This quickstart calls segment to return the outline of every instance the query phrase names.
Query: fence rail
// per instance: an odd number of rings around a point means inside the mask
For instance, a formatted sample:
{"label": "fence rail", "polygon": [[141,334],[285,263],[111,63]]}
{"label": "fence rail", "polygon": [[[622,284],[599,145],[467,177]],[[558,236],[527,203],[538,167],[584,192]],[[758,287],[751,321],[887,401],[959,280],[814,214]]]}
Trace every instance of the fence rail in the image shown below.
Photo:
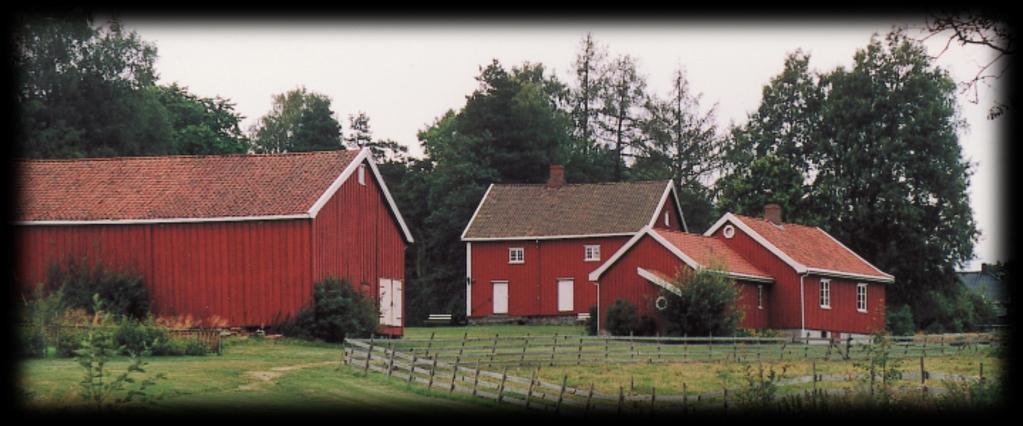
{"label": "fence rail", "polygon": [[[734,405],[736,390],[724,388],[718,391],[704,392],[690,392],[684,380],[676,389],[662,389],[652,388],[650,394],[639,394],[620,385],[617,393],[596,392],[592,383],[584,388],[568,386],[568,376],[563,376],[559,383],[548,382],[539,378],[539,366],[533,369],[529,378],[510,375],[506,364],[500,372],[484,369],[485,362],[479,358],[463,358],[466,354],[457,355],[454,361],[443,360],[438,351],[417,353],[395,349],[398,341],[346,339],[341,362],[357,370],[383,374],[393,379],[424,385],[431,390],[461,393],[525,407],[574,414],[588,415],[592,412],[681,411],[703,408],[727,408],[731,400]],[[837,390],[818,388],[818,383],[851,381],[853,377],[846,375],[818,375],[814,363],[814,374],[783,379],[779,385],[794,385],[811,383],[815,394],[833,392]],[[920,380],[921,387],[926,391],[926,380],[974,378],[924,370],[924,357],[921,355],[920,371],[904,373],[903,380]]]}

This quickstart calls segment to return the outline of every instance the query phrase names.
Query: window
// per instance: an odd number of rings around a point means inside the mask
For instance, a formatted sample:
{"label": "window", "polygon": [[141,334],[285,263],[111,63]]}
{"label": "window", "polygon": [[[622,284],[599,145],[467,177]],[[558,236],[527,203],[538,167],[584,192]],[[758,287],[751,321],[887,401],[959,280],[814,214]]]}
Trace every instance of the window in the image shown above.
{"label": "window", "polygon": [[861,312],[867,312],[867,299],[866,295],[867,291],[867,285],[864,283],[857,284],[856,300],[857,306],[857,310]]}
{"label": "window", "polygon": [[364,186],[366,185],[365,176],[365,165],[360,165],[358,169],[358,182],[359,184]]}
{"label": "window", "polygon": [[600,261],[600,245],[586,245],[584,248],[585,253],[584,254],[584,261],[591,262]]}
{"label": "window", "polygon": [[670,226],[669,219],[669,212],[666,211],[664,214],[664,223],[665,227],[669,227]]}
{"label": "window", "polygon": [[830,309],[830,280],[822,279],[820,282],[820,306],[823,308]]}
{"label": "window", "polygon": [[763,309],[763,285],[758,285],[757,288],[757,293],[758,309]]}
{"label": "window", "polygon": [[726,225],[723,229],[723,236],[726,238],[730,239],[734,237],[735,230],[733,226],[731,225]]}
{"label": "window", "polygon": [[509,248],[509,264],[519,264],[524,263],[524,249],[520,247],[518,248]]}

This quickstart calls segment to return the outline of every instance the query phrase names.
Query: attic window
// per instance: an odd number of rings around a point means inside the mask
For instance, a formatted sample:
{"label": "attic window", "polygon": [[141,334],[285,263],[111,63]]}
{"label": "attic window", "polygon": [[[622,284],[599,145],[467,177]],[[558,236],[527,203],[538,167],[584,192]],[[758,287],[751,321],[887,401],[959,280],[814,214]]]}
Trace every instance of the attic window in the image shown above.
{"label": "attic window", "polygon": [[593,261],[600,261],[600,245],[586,245],[584,248],[584,261],[592,262]]}
{"label": "attic window", "polygon": [[664,214],[664,226],[666,227],[670,227],[669,218],[669,212],[666,211]]}
{"label": "attic window", "polygon": [[359,184],[364,186],[366,185],[365,176],[365,165],[360,165],[358,169],[358,182]]}
{"label": "attic window", "polygon": [[524,249],[520,247],[515,247],[513,248],[509,248],[509,264],[520,264],[524,263]]}
{"label": "attic window", "polygon": [[724,237],[730,239],[734,237],[735,231],[734,227],[731,225],[726,225],[723,229],[723,233]]}

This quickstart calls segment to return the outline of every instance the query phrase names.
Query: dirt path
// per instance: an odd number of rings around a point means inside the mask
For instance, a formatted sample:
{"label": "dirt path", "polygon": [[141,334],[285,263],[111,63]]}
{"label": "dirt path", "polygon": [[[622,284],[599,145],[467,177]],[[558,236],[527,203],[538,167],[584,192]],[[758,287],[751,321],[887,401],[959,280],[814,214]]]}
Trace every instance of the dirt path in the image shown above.
{"label": "dirt path", "polygon": [[279,367],[274,367],[267,371],[248,371],[243,374],[253,378],[255,380],[239,386],[237,390],[248,391],[253,391],[258,390],[282,376],[284,373],[301,369],[315,367],[337,364],[337,361],[326,361],[322,362],[301,364]]}

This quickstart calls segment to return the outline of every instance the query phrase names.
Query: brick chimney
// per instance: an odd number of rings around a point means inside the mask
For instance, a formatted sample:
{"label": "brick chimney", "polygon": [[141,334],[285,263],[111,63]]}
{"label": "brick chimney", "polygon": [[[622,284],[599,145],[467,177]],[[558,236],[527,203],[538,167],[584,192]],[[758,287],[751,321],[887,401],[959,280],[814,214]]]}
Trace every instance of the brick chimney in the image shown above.
{"label": "brick chimney", "polygon": [[564,166],[560,165],[556,165],[552,164],[550,168],[549,178],[547,183],[547,187],[554,189],[562,187],[565,183],[564,172]]}
{"label": "brick chimney", "polygon": [[782,224],[782,210],[780,205],[775,203],[769,203],[764,206],[763,211],[763,218],[775,224]]}

